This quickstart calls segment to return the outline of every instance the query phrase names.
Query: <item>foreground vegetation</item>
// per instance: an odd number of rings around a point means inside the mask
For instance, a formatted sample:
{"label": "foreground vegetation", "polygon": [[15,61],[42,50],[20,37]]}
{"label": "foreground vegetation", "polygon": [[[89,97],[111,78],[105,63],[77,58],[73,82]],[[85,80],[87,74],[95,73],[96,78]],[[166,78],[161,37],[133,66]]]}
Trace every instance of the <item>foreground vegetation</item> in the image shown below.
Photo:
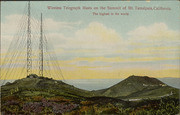
{"label": "foreground vegetation", "polygon": [[126,99],[118,97],[108,97],[96,95],[94,92],[87,91],[76,88],[73,86],[66,84],[61,81],[57,81],[52,79],[40,77],[38,78],[25,78],[20,80],[16,80],[16,81],[12,83],[8,83],[1,87],[1,114],[5,115],[8,114],[28,114],[26,115],[33,114],[54,114],[77,115],[86,114],[97,115],[112,114],[117,115],[115,114],[126,115],[174,115],[178,114],[180,109],[179,102],[179,94],[174,92],[170,95],[162,96],[164,97],[148,98],[141,98],[135,101],[129,101]]}
{"label": "foreground vegetation", "polygon": [[75,115],[84,114],[115,114],[130,115],[128,114],[135,115],[173,115],[178,114],[180,109],[179,104],[179,100],[175,98],[167,97],[159,99],[149,100],[151,99],[136,101],[124,101],[106,97],[102,97],[82,98],[78,98],[58,96],[49,97],[41,95],[37,96],[16,96],[10,95],[2,98],[2,106],[1,110],[3,114],[33,114],[31,113],[38,114],[69,114]]}

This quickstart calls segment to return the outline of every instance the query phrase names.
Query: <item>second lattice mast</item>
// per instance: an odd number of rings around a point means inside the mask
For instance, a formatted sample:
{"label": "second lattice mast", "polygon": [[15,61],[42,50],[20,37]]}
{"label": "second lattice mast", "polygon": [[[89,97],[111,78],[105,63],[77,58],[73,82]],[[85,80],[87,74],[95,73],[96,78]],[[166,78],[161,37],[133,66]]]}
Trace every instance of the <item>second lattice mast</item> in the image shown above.
{"label": "second lattice mast", "polygon": [[43,76],[43,26],[42,28],[43,25],[42,20],[43,22],[42,17],[42,12],[41,14],[41,20],[40,33],[40,37],[39,41],[40,39],[39,44],[39,76]]}

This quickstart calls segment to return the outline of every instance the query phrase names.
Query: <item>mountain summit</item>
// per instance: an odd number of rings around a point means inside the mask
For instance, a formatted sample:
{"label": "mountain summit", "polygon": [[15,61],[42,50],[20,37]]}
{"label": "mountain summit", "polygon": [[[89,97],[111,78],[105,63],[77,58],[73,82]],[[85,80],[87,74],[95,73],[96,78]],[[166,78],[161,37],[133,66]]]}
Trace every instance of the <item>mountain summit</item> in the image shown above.
{"label": "mountain summit", "polygon": [[146,76],[137,76],[131,75],[133,76],[130,76],[124,80],[106,89],[104,89],[96,91],[94,91],[100,95],[111,97],[116,97],[123,98],[123,97],[127,98],[146,97],[150,98],[150,97],[167,95],[173,92],[177,92],[179,90],[167,85],[159,80],[155,78]]}
{"label": "mountain summit", "polygon": [[11,93],[12,93],[15,95],[31,96],[31,95],[35,96],[42,95],[51,96],[55,96],[56,94],[60,95],[69,96],[77,96],[75,95],[82,96],[92,96],[92,93],[88,91],[77,88],[72,85],[67,84],[62,81],[58,80],[55,80],[51,78],[46,77],[38,76],[34,74],[30,75],[25,78],[21,79],[19,79],[11,83],[7,83],[1,87],[2,95],[2,96],[7,95]]}

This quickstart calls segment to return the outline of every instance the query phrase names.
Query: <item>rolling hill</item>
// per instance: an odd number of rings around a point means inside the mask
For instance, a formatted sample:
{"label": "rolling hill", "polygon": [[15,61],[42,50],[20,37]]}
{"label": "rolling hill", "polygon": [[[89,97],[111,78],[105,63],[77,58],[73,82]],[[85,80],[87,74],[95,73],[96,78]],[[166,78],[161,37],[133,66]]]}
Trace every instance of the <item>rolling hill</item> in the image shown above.
{"label": "rolling hill", "polygon": [[43,77],[33,76],[33,78],[29,78],[29,77],[17,80],[11,83],[7,83],[1,87],[2,96],[4,96],[9,95],[13,93],[15,95],[30,96],[42,95],[51,96],[60,95],[65,96],[80,97],[89,97],[93,95],[93,93],[85,90],[79,89],[75,87],[72,85],[67,84],[61,81],[56,80],[49,78]]}
{"label": "rolling hill", "polygon": [[155,78],[150,77],[146,76],[135,76],[133,75],[124,80],[106,89],[99,90],[95,91],[92,91],[92,92],[102,96],[112,97],[119,98],[153,98],[166,96],[174,94],[175,95],[179,95],[179,90],[175,88],[171,87],[166,84]]}

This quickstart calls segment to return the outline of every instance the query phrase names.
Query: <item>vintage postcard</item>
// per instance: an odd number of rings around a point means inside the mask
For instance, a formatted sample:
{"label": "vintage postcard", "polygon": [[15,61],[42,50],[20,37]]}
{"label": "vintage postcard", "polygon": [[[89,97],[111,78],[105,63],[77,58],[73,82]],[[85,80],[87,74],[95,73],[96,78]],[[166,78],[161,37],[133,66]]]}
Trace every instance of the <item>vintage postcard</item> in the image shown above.
{"label": "vintage postcard", "polygon": [[170,1],[132,1],[129,0],[125,1],[1,1],[1,71],[0,75],[1,97],[1,114],[4,115],[57,115],[127,115],[175,115],[180,114],[179,96],[180,84],[179,58],[180,54],[180,13],[179,1],[174,0]]}

